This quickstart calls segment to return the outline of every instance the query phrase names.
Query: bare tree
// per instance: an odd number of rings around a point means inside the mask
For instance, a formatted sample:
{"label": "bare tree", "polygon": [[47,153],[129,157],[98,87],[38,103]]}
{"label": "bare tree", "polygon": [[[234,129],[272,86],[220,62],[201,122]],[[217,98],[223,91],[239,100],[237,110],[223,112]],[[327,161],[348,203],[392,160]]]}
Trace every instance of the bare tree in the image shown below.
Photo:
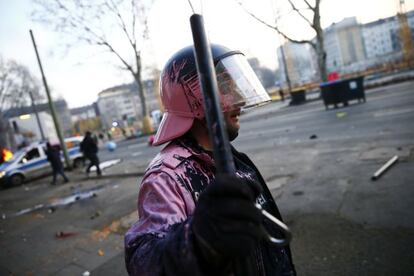
{"label": "bare tree", "polygon": [[9,126],[4,117],[5,114],[8,109],[25,106],[29,106],[31,103],[31,98],[29,93],[32,93],[34,99],[41,101],[44,100],[39,91],[39,82],[31,73],[27,67],[12,60],[5,61],[0,55],[0,145],[7,145],[6,136],[9,131]]}
{"label": "bare tree", "polygon": [[[37,9],[33,12],[32,16],[34,20],[44,23],[48,26],[53,26],[56,31],[65,33],[76,42],[83,42],[89,45],[97,46],[105,50],[117,59],[122,68],[130,72],[137,84],[138,92],[141,102],[144,132],[149,133],[151,130],[151,125],[142,78],[142,48],[145,41],[148,37],[148,27],[147,20],[150,6],[153,0],[142,1],[136,0],[99,0],[95,1],[83,0],[35,0]],[[128,51],[126,54],[122,46],[128,45]]]}
{"label": "bare tree", "polygon": [[[277,22],[282,19],[283,16],[277,16],[275,19],[275,24],[271,24],[260,18],[250,11],[243,7],[242,3],[239,1],[239,5],[251,16],[259,22],[272,29],[276,31],[286,39],[292,43],[305,44],[309,44],[314,50],[316,54],[317,58],[317,63],[319,67],[320,77],[322,81],[327,81],[326,53],[324,46],[324,37],[323,30],[321,26],[321,21],[320,8],[321,0],[314,0],[314,5],[311,4],[309,0],[299,0],[304,7],[300,7],[297,3],[299,1],[287,0],[290,6],[291,10],[299,16],[303,20],[309,25],[316,35],[315,41],[313,40],[306,40],[296,39],[289,35],[283,30],[278,26]],[[311,16],[306,14],[310,11]]]}

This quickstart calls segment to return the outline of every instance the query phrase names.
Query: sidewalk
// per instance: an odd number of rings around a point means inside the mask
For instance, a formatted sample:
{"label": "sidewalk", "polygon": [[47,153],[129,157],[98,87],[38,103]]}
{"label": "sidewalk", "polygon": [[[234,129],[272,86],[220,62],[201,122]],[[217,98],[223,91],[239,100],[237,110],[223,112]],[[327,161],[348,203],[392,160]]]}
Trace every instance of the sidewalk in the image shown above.
{"label": "sidewalk", "polygon": [[139,172],[131,171],[131,165],[120,163],[104,170],[104,176],[100,177],[92,176],[87,179],[86,174],[76,171],[67,172],[71,182],[64,184],[53,185],[49,185],[50,177],[42,178],[28,184],[1,191],[0,196],[0,204],[2,216],[0,227],[0,275],[88,275],[123,275],[127,275],[124,267],[123,256],[123,236],[126,230],[137,220],[136,205],[136,198],[138,190],[137,184]]}

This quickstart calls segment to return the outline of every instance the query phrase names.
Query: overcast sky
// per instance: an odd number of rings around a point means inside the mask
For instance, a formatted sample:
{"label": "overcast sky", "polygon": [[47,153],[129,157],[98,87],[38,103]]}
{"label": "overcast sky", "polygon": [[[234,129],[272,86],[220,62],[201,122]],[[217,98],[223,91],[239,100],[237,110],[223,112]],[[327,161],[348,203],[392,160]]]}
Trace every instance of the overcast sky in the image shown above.
{"label": "overcast sky", "polygon": [[[34,75],[41,78],[28,29],[33,29],[48,82],[54,91],[66,99],[70,107],[76,107],[86,105],[96,101],[98,93],[105,88],[132,81],[130,74],[117,68],[117,60],[88,46],[64,49],[64,37],[43,26],[31,22],[30,15],[33,7],[30,0],[0,0],[0,54],[6,59],[13,59],[29,67]],[[279,42],[276,32],[257,22],[244,12],[235,0],[192,0],[197,12],[203,12],[210,41],[243,51],[249,57],[258,57],[263,65],[273,69],[278,66],[276,52]],[[151,41],[148,43],[143,62],[156,66],[161,69],[168,58],[179,49],[192,43],[189,21],[191,10],[187,0],[155,0],[150,15],[149,24]],[[323,0],[321,8],[322,24],[326,27],[347,17],[355,16],[359,22],[364,23],[396,14],[398,0]],[[283,15],[287,8],[286,0],[244,0],[245,6],[255,14],[271,23],[277,6]],[[284,16],[280,24],[291,36],[298,38],[312,38],[315,34],[291,13]],[[414,10],[414,0],[406,0],[406,10]]]}

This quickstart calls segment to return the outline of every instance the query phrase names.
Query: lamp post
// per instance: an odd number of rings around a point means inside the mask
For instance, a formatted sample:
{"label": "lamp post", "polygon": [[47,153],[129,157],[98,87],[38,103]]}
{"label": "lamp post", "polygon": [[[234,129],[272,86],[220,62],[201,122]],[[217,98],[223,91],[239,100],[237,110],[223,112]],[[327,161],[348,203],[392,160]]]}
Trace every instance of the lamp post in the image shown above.
{"label": "lamp post", "polygon": [[33,111],[35,114],[38,126],[41,136],[41,140],[44,141],[45,139],[44,131],[43,130],[39,116],[36,106],[35,101],[33,96],[32,91],[29,91],[29,95],[30,97],[33,110]]}
{"label": "lamp post", "polygon": [[37,59],[38,63],[41,73],[43,82],[47,96],[49,106],[54,123],[59,140],[64,157],[64,158],[67,168],[71,169],[71,165],[69,157],[62,133],[53,102],[50,93],[44,73],[39,55],[37,49],[37,48],[32,30],[30,30],[30,34],[33,44]]}

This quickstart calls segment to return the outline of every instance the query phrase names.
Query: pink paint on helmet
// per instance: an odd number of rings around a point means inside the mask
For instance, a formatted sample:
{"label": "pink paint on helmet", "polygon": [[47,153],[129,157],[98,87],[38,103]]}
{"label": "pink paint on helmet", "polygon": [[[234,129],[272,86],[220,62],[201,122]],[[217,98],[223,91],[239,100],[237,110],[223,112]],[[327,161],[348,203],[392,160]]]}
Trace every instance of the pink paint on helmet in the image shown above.
{"label": "pink paint on helmet", "polygon": [[195,117],[200,119],[204,117],[203,103],[197,75],[193,73],[189,75],[183,76],[181,73],[188,60],[183,60],[181,61],[174,61],[171,68],[168,70],[164,70],[161,75],[161,89],[160,93],[165,112],[157,132],[154,139],[153,145],[160,145],[181,136],[187,132],[191,127]]}
{"label": "pink paint on helmet", "polygon": [[203,101],[199,83],[193,51],[193,47],[187,47],[178,52],[168,61],[161,74],[160,87],[160,93],[165,112],[157,132],[154,139],[153,145],[160,145],[181,136],[187,132],[191,127],[195,118],[202,119],[204,116]]}
{"label": "pink paint on helmet", "polygon": [[[165,112],[157,132],[154,139],[153,145],[159,145],[184,135],[192,126],[195,119],[202,119],[205,117],[203,97],[199,82],[194,55],[193,47],[190,46],[183,49],[175,54],[166,64],[161,74],[160,85],[160,94]],[[270,100],[267,94],[245,59],[243,53],[236,51],[231,51],[225,47],[217,45],[211,45],[212,54],[216,70],[221,103],[223,112],[229,111],[236,107],[257,105]]]}

